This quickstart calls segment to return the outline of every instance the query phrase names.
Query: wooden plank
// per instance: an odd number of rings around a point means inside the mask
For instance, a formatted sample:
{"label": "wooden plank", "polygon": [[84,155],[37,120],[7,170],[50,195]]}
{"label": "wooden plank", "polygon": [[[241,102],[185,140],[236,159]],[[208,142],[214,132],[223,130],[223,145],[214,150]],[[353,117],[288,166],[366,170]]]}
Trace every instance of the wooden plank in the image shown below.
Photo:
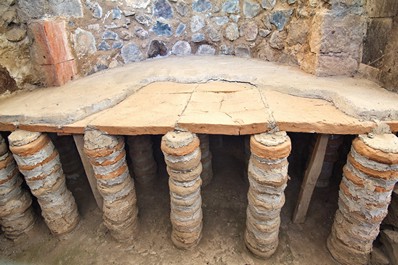
{"label": "wooden plank", "polygon": [[93,169],[87,157],[84,152],[84,139],[83,135],[73,135],[74,140],[81,159],[84,169],[90,185],[93,194],[96,201],[97,205],[102,212],[103,203],[103,199],[99,192],[97,188],[97,181],[95,177]]}
{"label": "wooden plank", "polygon": [[310,202],[313,192],[315,186],[321,172],[325,155],[328,142],[329,136],[328,134],[321,134],[317,136],[316,143],[311,155],[310,161],[307,169],[306,169],[303,181],[294,213],[293,218],[293,223],[304,223]]}

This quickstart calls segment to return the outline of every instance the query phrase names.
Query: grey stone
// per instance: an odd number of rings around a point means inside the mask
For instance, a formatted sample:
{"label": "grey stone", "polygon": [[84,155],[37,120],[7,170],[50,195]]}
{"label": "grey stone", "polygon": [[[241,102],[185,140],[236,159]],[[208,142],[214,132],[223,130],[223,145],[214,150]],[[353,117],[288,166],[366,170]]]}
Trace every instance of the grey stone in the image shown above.
{"label": "grey stone", "polygon": [[135,17],[136,21],[141,24],[146,26],[150,26],[150,25],[152,22],[152,18],[149,16],[140,12],[141,13],[136,14]]}
{"label": "grey stone", "polygon": [[196,15],[191,18],[191,24],[190,22],[191,30],[192,32],[196,32],[202,29],[205,25],[205,19],[202,17]]}
{"label": "grey stone", "polygon": [[119,49],[123,47],[123,42],[121,41],[115,41],[112,45],[112,49]]}
{"label": "grey stone", "polygon": [[240,36],[242,36],[248,41],[253,41],[257,38],[258,32],[258,28],[256,23],[252,20],[248,20],[241,24],[240,31]]}
{"label": "grey stone", "polygon": [[271,35],[269,43],[271,47],[277,49],[282,50],[285,46],[286,32],[282,31],[283,32],[278,31],[274,31]]}
{"label": "grey stone", "polygon": [[124,10],[123,11],[124,16],[129,17],[130,16],[134,16],[136,14],[135,10],[131,10],[128,9]]}
{"label": "grey stone", "polygon": [[224,44],[220,46],[220,53],[224,55],[232,55],[233,53],[233,48],[234,47],[230,46]]}
{"label": "grey stone", "polygon": [[291,5],[295,4],[296,2],[296,0],[288,0],[288,4]]}
{"label": "grey stone", "polygon": [[197,0],[192,3],[192,7],[193,11],[198,12],[204,12],[210,10],[212,7],[212,5],[210,1],[206,0]]}
{"label": "grey stone", "polygon": [[98,46],[98,50],[106,51],[111,49],[111,47],[105,40],[101,42]]}
{"label": "grey stone", "polygon": [[230,15],[230,19],[234,22],[237,23],[239,20],[240,19],[240,15]]}
{"label": "grey stone", "polygon": [[192,35],[192,41],[195,42],[199,42],[204,41],[205,37],[203,33],[196,33]]}
{"label": "grey stone", "polygon": [[175,35],[177,36],[181,36],[185,31],[186,27],[186,24],[182,23],[181,23],[177,26]]}
{"label": "grey stone", "polygon": [[8,41],[13,42],[18,42],[22,40],[26,37],[27,34],[26,29],[19,27],[13,27],[5,33],[5,36]]}
{"label": "grey stone", "polygon": [[154,16],[160,18],[169,19],[173,17],[173,13],[172,8],[170,4],[167,0],[156,0],[154,4],[153,13]]}
{"label": "grey stone", "polygon": [[59,16],[83,17],[83,8],[80,0],[67,0],[69,1],[61,0],[50,0],[48,1],[49,3],[50,9],[54,15]]}
{"label": "grey stone", "polygon": [[259,4],[256,2],[249,0],[245,0],[243,4],[243,13],[246,18],[252,18],[256,17],[259,13],[261,8]]}
{"label": "grey stone", "polygon": [[102,36],[102,39],[107,40],[115,40],[119,39],[118,34],[115,32],[111,31],[107,30],[109,31],[105,31]]}
{"label": "grey stone", "polygon": [[191,53],[191,47],[189,43],[185,41],[177,41],[173,46],[171,52],[176,55],[179,56],[190,55]]}
{"label": "grey stone", "polygon": [[213,5],[213,7],[211,11],[214,13],[218,13],[222,10],[221,9],[218,5]]}
{"label": "grey stone", "polygon": [[293,14],[293,10],[280,10],[273,12],[270,17],[270,23],[271,23],[275,25],[278,31],[282,31],[289,20],[291,15]]}
{"label": "grey stone", "polygon": [[238,25],[235,23],[229,23],[225,30],[225,36],[228,40],[233,41],[239,38],[239,32]]}
{"label": "grey stone", "polygon": [[276,0],[262,0],[262,7],[267,10],[271,10],[275,7],[276,3]]}
{"label": "grey stone", "polygon": [[219,17],[215,17],[211,19],[219,26],[221,26],[227,24],[229,20],[227,16],[223,16]]}
{"label": "grey stone", "polygon": [[123,46],[123,48],[121,50],[121,55],[124,61],[124,63],[128,63],[133,62],[140,61],[144,59],[144,57],[142,53],[139,48],[134,43],[130,43],[130,44]]}
{"label": "grey stone", "polygon": [[93,54],[97,51],[96,47],[96,43],[94,35],[89,31],[84,30],[80,28],[77,28],[74,33],[73,38],[74,47],[77,55],[80,57],[81,56],[90,55],[88,54]]}
{"label": "grey stone", "polygon": [[177,13],[179,13],[182,17],[186,16],[189,10],[188,9],[188,5],[182,0],[181,0],[177,2],[176,7]]}
{"label": "grey stone", "polygon": [[169,24],[158,21],[157,21],[153,28],[152,29],[153,33],[154,31],[156,35],[161,36],[171,36],[172,34],[172,30]]}
{"label": "grey stone", "polygon": [[148,38],[149,34],[148,31],[147,31],[141,27],[136,27],[134,30],[135,35],[139,38],[143,40]]}
{"label": "grey stone", "polygon": [[232,14],[233,13],[238,13],[240,9],[239,6],[239,0],[227,0],[223,3],[222,8],[222,10],[223,12]]}
{"label": "grey stone", "polygon": [[93,15],[92,13],[93,17],[94,17],[98,19],[102,18],[103,14],[103,11],[101,6],[97,3],[96,2],[93,6],[93,11],[92,9]]}
{"label": "grey stone", "polygon": [[270,30],[266,29],[260,29],[259,31],[259,35],[262,37],[266,37],[272,32]]}
{"label": "grey stone", "polygon": [[235,48],[235,56],[249,58],[251,57],[250,48],[244,45],[240,45]]}
{"label": "grey stone", "polygon": [[101,71],[108,69],[108,66],[104,64],[98,64],[94,67],[97,68],[93,70],[96,72]]}
{"label": "grey stone", "polygon": [[117,8],[112,9],[112,19],[121,19],[122,15],[122,14],[121,10],[117,7]]}
{"label": "grey stone", "polygon": [[149,46],[148,53],[148,58],[160,57],[167,56],[168,54],[168,50],[164,42],[156,40],[152,40]]}
{"label": "grey stone", "polygon": [[262,21],[264,25],[266,28],[266,29],[271,30],[272,28],[272,26],[270,22],[270,17],[269,15],[265,15],[262,19]]}
{"label": "grey stone", "polygon": [[127,5],[128,6],[139,9],[144,9],[149,5],[150,1],[151,0],[125,0],[125,1]]}
{"label": "grey stone", "polygon": [[86,27],[90,30],[95,31],[99,31],[100,29],[100,25],[98,24],[90,24]]}
{"label": "grey stone", "polygon": [[196,53],[198,55],[214,55],[216,51],[212,46],[205,44],[201,45],[200,45]]}
{"label": "grey stone", "polygon": [[208,35],[211,41],[216,42],[221,41],[222,37],[221,31],[217,29],[216,29],[213,27],[209,27],[207,31],[207,35]]}
{"label": "grey stone", "polygon": [[46,8],[48,8],[47,1],[45,0],[33,0],[35,1],[29,0],[19,0],[18,3],[20,10],[30,18],[38,18],[42,17],[45,13],[46,12]]}

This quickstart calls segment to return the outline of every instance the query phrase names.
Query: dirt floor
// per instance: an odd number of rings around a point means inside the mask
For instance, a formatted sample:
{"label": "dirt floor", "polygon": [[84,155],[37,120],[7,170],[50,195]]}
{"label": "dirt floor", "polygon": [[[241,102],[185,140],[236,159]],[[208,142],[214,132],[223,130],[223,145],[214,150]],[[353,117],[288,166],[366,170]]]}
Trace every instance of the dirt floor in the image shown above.
{"label": "dirt floor", "polygon": [[[132,244],[119,244],[111,238],[103,224],[101,214],[90,192],[88,184],[83,176],[68,176],[68,183],[76,198],[82,218],[79,226],[72,234],[59,238],[52,236],[40,217],[30,236],[15,242],[11,242],[0,235],[0,264],[161,264],[298,264],[302,265],[311,264],[327,265],[335,264],[326,247],[326,241],[337,205],[337,192],[338,180],[334,180],[328,188],[316,189],[305,224],[299,225],[293,224],[291,220],[303,173],[300,169],[300,163],[292,161],[291,179],[286,190],[286,203],[282,210],[282,222],[280,230],[280,242],[277,252],[268,260],[264,261],[256,258],[245,248],[243,237],[245,225],[248,183],[244,174],[244,153],[242,137],[223,137],[223,145],[212,145],[213,157],[214,178],[210,185],[202,190],[204,220],[203,237],[199,245],[189,252],[176,249],[170,240],[171,226],[169,219],[169,198],[166,172],[163,164],[159,162],[159,177],[157,182],[146,188],[136,185],[139,208],[140,230]],[[295,158],[308,155],[298,152],[291,155]],[[156,153],[157,161],[163,161],[159,149]]]}

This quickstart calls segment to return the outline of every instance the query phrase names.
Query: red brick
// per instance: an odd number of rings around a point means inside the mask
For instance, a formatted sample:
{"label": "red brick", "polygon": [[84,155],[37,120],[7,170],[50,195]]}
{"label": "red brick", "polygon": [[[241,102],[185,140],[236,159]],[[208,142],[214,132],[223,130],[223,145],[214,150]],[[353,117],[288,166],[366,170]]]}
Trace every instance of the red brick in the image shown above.
{"label": "red brick", "polygon": [[44,74],[46,86],[60,86],[64,84],[73,79],[77,72],[75,60],[69,60],[71,61],[62,62],[57,64],[51,65],[42,65],[41,67]]}
{"label": "red brick", "polygon": [[61,20],[36,20],[30,24],[30,28],[34,38],[33,50],[32,54],[36,63],[44,65],[56,64],[74,59],[69,45],[65,27],[65,21]]}

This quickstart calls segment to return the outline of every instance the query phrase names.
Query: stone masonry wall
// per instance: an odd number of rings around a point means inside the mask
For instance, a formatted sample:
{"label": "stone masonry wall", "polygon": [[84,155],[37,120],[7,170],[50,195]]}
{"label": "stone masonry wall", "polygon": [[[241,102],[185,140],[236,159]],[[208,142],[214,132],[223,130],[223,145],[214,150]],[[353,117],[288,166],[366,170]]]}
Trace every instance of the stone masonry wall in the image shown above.
{"label": "stone masonry wall", "polygon": [[368,77],[376,81],[380,81],[383,86],[388,89],[393,91],[398,92],[398,1],[394,0],[368,0],[367,2],[366,9],[368,17],[367,26],[367,33],[364,39],[364,49],[361,68],[363,73]]}
{"label": "stone masonry wall", "polygon": [[[231,55],[258,58],[264,60],[300,66],[303,70],[320,76],[331,75],[352,75],[357,71],[362,55],[362,45],[366,27],[366,19],[364,8],[366,0],[72,0],[68,1],[56,0],[5,0],[15,10],[18,21],[12,23],[10,28],[23,29],[17,31],[20,35],[19,53],[23,63],[18,62],[18,67],[13,67],[0,58],[0,64],[16,82],[16,87],[24,87],[28,84],[47,84],[36,76],[44,77],[32,66],[44,65],[29,56],[38,38],[31,29],[32,25],[42,20],[64,20],[66,33],[77,67],[77,75],[84,76],[102,70],[124,64],[160,56],[197,54],[202,55]],[[15,43],[8,39],[6,44],[0,48],[0,53]]]}

